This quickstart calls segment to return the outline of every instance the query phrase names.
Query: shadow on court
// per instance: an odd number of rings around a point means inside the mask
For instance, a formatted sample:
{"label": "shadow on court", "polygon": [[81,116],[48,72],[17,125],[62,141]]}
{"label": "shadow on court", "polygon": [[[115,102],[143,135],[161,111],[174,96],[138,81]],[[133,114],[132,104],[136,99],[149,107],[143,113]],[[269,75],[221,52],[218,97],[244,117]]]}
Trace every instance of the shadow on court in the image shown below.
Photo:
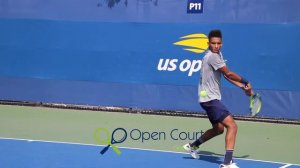
{"label": "shadow on court", "polygon": [[[200,156],[199,160],[211,163],[220,164],[222,163],[222,161],[220,157],[214,156]],[[183,159],[194,159],[194,158],[187,156],[189,157],[183,157]]]}
{"label": "shadow on court", "polygon": [[[200,156],[199,160],[204,161],[211,163],[220,164],[223,162],[223,159],[222,159],[224,155],[223,154],[219,154],[207,151],[201,151],[198,153]],[[248,155],[245,155],[241,156],[234,156],[234,158],[247,158],[250,156]],[[184,157],[182,158],[184,159],[195,159],[190,156],[186,156]]]}
{"label": "shadow on court", "polygon": [[[202,155],[212,156],[223,157],[224,155],[225,154],[220,154],[208,151],[199,151],[199,154]],[[235,156],[234,154],[234,158],[248,158],[251,156],[249,155]]]}

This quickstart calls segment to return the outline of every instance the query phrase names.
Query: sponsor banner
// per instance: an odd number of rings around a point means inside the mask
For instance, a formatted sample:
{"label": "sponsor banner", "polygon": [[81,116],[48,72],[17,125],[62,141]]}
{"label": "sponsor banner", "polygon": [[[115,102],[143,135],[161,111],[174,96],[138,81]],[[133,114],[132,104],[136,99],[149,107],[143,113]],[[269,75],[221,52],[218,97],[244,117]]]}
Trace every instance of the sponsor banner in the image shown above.
{"label": "sponsor banner", "polygon": [[[299,50],[296,46],[299,42],[299,24],[277,24],[273,25],[251,24],[225,24],[221,25],[201,24],[158,24],[136,23],[112,23],[90,22],[66,22],[31,20],[0,20],[0,55],[1,59],[0,66],[0,76],[25,77],[47,79],[106,82],[125,83],[159,84],[166,85],[197,85],[200,75],[201,61],[207,48],[207,34],[212,28],[219,27],[223,32],[223,54],[229,67],[251,81],[257,89],[265,89],[299,91],[300,89],[297,65],[300,64]],[[228,83],[224,82],[224,86],[232,86]]]}

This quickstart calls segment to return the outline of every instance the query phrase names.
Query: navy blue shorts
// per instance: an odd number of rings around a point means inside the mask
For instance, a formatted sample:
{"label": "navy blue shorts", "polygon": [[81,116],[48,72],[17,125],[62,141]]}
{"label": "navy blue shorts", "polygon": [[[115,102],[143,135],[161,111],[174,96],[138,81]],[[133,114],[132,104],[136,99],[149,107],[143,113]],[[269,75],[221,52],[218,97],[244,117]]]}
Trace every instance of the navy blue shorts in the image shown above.
{"label": "navy blue shorts", "polygon": [[222,122],[227,116],[231,115],[229,111],[227,109],[223,104],[221,101],[217,100],[211,100],[211,101],[200,103],[201,107],[205,110],[212,125]]}

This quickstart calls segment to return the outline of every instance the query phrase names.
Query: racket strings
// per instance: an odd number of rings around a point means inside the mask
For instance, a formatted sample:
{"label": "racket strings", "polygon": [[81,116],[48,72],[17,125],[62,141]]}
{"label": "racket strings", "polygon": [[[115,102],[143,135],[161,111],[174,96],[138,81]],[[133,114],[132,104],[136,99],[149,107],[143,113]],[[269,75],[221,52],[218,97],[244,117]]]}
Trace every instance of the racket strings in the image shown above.
{"label": "racket strings", "polygon": [[262,104],[261,97],[259,94],[253,94],[255,95],[251,96],[250,101],[250,108],[251,116],[255,116],[260,112]]}

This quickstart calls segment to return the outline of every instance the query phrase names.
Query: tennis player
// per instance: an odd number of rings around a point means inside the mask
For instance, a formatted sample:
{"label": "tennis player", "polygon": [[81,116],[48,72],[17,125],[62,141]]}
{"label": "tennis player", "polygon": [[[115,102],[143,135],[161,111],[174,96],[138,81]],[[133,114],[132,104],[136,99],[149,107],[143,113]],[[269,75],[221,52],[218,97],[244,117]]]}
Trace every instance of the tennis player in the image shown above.
{"label": "tennis player", "polygon": [[250,83],[244,78],[229,69],[226,65],[223,56],[221,52],[222,42],[222,34],[220,30],[213,30],[209,32],[208,41],[209,49],[203,58],[202,62],[201,73],[201,78],[199,84],[199,100],[201,107],[205,110],[212,125],[212,128],[208,130],[198,139],[192,143],[189,143],[183,146],[186,151],[190,152],[193,158],[198,159],[199,157],[196,150],[198,149],[200,145],[214,137],[223,133],[226,127],[225,146],[225,150],[224,162],[220,166],[220,168],[239,168],[232,160],[235,145],[237,130],[238,128],[232,116],[226,107],[222,104],[221,99],[221,76],[223,75],[230,80],[239,82],[245,84],[242,88],[247,95],[251,95],[252,88]]}

